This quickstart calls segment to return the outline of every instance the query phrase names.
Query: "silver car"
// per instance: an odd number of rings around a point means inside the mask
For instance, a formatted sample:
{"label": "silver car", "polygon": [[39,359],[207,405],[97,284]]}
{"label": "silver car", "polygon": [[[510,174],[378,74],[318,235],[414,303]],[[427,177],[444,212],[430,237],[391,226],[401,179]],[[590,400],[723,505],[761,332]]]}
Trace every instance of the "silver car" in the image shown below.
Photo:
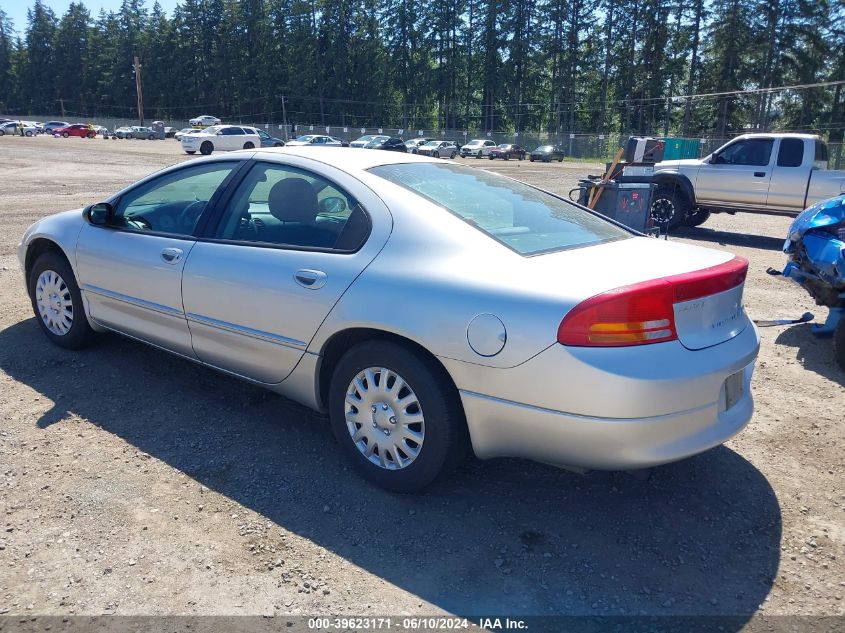
{"label": "silver car", "polygon": [[37,321],[48,338],[62,347],[81,348],[96,332],[115,331],[275,391],[327,414],[341,450],[364,478],[393,491],[417,491],[460,462],[470,447],[478,457],[517,456],[581,469],[634,469],[679,460],[722,443],[743,428],[753,413],[749,384],[759,345],[758,333],[741,306],[747,262],[723,252],[643,237],[554,195],[487,171],[407,154],[304,147],[244,151],[179,164],[149,176],[100,203],[44,218],[27,230],[17,250]]}

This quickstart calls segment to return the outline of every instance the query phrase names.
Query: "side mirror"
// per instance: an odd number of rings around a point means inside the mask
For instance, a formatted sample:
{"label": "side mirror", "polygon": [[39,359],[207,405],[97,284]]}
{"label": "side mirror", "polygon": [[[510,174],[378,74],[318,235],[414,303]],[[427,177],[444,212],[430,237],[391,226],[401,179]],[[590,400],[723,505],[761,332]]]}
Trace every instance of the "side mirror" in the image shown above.
{"label": "side mirror", "polygon": [[220,131],[216,132],[217,137],[218,136],[221,136],[223,134],[222,131]]}
{"label": "side mirror", "polygon": [[346,203],[344,199],[340,197],[332,196],[320,200],[318,204],[318,209],[320,213],[333,214],[342,213],[346,208]]}
{"label": "side mirror", "polygon": [[84,217],[90,224],[100,226],[106,225],[110,223],[114,216],[114,208],[110,203],[103,202],[99,203],[93,204],[85,208],[83,212]]}

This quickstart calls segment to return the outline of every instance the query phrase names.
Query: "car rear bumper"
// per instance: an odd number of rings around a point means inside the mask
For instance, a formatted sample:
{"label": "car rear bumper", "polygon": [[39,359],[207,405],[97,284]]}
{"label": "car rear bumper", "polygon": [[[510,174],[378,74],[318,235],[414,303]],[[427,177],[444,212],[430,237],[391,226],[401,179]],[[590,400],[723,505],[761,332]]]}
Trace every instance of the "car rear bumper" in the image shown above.
{"label": "car rear bumper", "polygon": [[645,468],[679,460],[700,453],[725,442],[745,427],[752,417],[753,407],[750,385],[754,363],[742,369],[743,394],[728,410],[719,401],[694,409],[661,416],[624,419],[581,416],[554,410],[540,408],[466,391],[460,392],[475,454],[481,458],[505,456],[526,458],[555,465],[600,470],[621,470]]}

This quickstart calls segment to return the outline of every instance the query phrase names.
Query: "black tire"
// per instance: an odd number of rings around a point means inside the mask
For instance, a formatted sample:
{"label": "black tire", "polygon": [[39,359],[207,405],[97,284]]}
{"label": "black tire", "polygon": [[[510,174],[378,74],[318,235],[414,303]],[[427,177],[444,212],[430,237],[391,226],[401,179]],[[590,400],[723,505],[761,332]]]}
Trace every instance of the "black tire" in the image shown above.
{"label": "black tire", "polygon": [[285,145],[282,143],[276,143],[275,142],[274,147],[282,147]]}
{"label": "black tire", "polygon": [[440,156],[439,152],[436,151],[432,153],[432,157],[436,158],[440,158]]}
{"label": "black tire", "polygon": [[482,157],[482,151],[479,151],[476,155],[476,159],[481,159]]}
{"label": "black tire", "polygon": [[452,152],[450,156],[450,159],[455,159],[456,155],[456,152]]}
{"label": "black tire", "polygon": [[688,211],[682,223],[684,226],[691,227],[697,227],[707,221],[711,215],[710,211],[696,209],[691,211]]}
{"label": "black tire", "polygon": [[[73,272],[67,260],[60,253],[49,251],[38,257],[33,267],[28,280],[28,289],[33,310],[38,324],[49,339],[58,346],[70,349],[79,349],[88,344],[92,338],[94,333],[87,320],[84,310],[81,294]],[[47,271],[53,271],[61,278],[71,302],[72,324],[68,331],[64,334],[58,334],[49,330],[40,314],[36,299],[36,285],[41,275]]]}
{"label": "black tire", "polygon": [[562,163],[564,159],[562,158],[564,157],[560,157],[558,160],[559,163]]}
{"label": "black tire", "polygon": [[69,137],[69,133],[67,132],[63,132],[62,135],[63,138],[67,138]]}
{"label": "black tire", "polygon": [[840,319],[834,332],[833,343],[834,356],[838,364],[843,371],[845,371],[845,318],[840,318]]}
{"label": "black tire", "polygon": [[664,230],[677,228],[683,221],[689,208],[689,204],[685,196],[673,186],[659,186],[652,202],[651,215],[655,225],[660,227]]}
{"label": "black tire", "polygon": [[152,134],[147,137],[149,141],[150,140],[155,140],[156,138],[156,136]]}
{"label": "black tire", "polygon": [[253,143],[248,141],[244,144],[243,149],[247,150],[255,148]]}
{"label": "black tire", "polygon": [[213,146],[210,141],[206,141],[201,144],[200,151],[201,155],[210,155],[213,151]]}
{"label": "black tire", "polygon": [[536,159],[532,156],[530,156],[529,159],[530,162],[534,162],[535,160]]}
{"label": "black tire", "polygon": [[[442,369],[432,359],[421,357],[405,347],[389,341],[374,341],[357,345],[346,352],[336,365],[331,380],[329,399],[329,415],[333,432],[344,454],[358,473],[371,483],[394,492],[408,493],[421,491],[441,476],[455,468],[467,455],[468,443],[468,432],[457,392]],[[418,455],[410,464],[401,468],[390,470],[374,464],[361,453],[352,439],[346,420],[346,400],[348,387],[359,373],[370,367],[386,368],[401,376],[417,396],[425,421],[425,436]]]}
{"label": "black tire", "polygon": [[192,155],[196,153],[196,151],[194,150],[186,150],[186,153]]}

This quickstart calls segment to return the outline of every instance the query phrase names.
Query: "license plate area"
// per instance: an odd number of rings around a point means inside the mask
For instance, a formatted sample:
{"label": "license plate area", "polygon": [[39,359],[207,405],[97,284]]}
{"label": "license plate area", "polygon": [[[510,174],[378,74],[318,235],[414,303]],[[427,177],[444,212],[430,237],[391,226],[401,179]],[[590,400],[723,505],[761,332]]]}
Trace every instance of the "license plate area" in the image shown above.
{"label": "license plate area", "polygon": [[721,408],[724,411],[731,409],[743,396],[745,387],[744,375],[744,371],[740,370],[727,378],[723,384]]}

